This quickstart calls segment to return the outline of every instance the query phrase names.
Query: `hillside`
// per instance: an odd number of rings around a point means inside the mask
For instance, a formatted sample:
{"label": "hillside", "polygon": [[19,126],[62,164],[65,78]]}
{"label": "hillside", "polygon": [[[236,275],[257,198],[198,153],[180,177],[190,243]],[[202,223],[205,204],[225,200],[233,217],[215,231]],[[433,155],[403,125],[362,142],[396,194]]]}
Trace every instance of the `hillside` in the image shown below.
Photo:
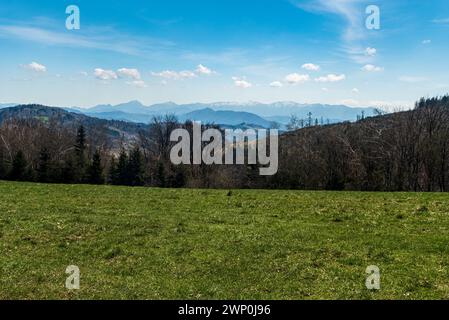
{"label": "hillside", "polygon": [[286,133],[281,137],[279,159],[279,173],[264,187],[277,188],[350,190],[391,191],[449,191],[449,118],[449,96],[421,99],[414,110],[369,118],[353,123],[345,123],[322,126],[315,126]]}
{"label": "hillside", "polygon": [[80,113],[67,111],[61,108],[43,106],[41,105],[21,105],[17,106],[0,109],[0,124],[5,121],[28,120],[32,119],[40,121],[47,124],[51,123],[63,128],[75,131],[81,125],[85,127],[87,131],[92,133],[100,131],[108,137],[113,143],[117,144],[119,139],[123,138],[127,141],[131,141],[135,139],[140,131],[148,131],[148,125],[126,122],[127,121],[106,120],[88,116]]}

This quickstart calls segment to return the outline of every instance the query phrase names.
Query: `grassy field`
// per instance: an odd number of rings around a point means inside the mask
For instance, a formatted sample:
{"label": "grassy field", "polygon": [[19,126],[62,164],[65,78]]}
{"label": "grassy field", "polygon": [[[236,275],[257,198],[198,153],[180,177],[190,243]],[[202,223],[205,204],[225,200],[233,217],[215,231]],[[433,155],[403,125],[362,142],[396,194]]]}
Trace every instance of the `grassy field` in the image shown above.
{"label": "grassy field", "polygon": [[[0,299],[126,299],[384,299],[449,298],[449,196],[445,194],[314,192],[234,190],[173,190],[99,186],[44,185],[21,183],[0,182]],[[370,265],[378,265],[381,271],[381,291],[368,291],[365,286],[365,268]],[[66,267],[73,264],[79,266],[81,273],[81,289],[74,291],[65,289]]]}

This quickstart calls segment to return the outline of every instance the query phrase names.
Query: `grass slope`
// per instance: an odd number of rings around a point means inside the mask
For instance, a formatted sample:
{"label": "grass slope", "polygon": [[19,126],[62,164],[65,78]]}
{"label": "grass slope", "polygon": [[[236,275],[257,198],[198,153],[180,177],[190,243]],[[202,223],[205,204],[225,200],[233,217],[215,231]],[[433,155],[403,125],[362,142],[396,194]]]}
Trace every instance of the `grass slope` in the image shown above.
{"label": "grass slope", "polygon": [[[0,182],[0,299],[107,299],[111,298],[166,299],[285,299],[382,299],[449,298],[449,198],[447,194],[305,192],[235,190],[231,192],[212,190],[171,190],[100,186],[47,185]],[[81,268],[81,289],[75,292],[65,289],[65,268],[73,263]],[[365,284],[367,265],[379,265],[382,275],[380,292],[367,291]]]}

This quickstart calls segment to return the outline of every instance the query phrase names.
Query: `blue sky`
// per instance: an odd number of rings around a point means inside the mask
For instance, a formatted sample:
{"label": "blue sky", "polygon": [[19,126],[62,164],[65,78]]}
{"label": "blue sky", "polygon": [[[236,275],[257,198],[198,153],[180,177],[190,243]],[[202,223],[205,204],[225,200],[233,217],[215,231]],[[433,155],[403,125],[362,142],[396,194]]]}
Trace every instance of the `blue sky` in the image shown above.
{"label": "blue sky", "polygon": [[[314,102],[358,106],[409,106],[420,97],[449,93],[449,2],[445,0],[383,0],[375,1],[353,0],[237,0],[94,1],[90,0],[67,1],[43,0],[38,1],[10,0],[0,4],[0,102],[33,103],[63,106],[88,106],[107,103],[114,104],[136,99],[148,104],[170,101],[181,103],[225,101],[294,101],[304,103]],[[80,8],[81,30],[66,30],[66,6],[73,4]],[[368,30],[365,26],[367,5],[376,5],[380,8],[381,30]]]}

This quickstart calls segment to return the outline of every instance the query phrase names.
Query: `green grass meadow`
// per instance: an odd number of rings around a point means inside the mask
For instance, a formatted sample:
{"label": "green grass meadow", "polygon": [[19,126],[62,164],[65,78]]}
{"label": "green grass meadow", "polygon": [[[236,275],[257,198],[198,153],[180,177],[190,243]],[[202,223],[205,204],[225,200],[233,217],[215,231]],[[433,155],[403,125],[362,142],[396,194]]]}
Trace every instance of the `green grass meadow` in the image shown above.
{"label": "green grass meadow", "polygon": [[[322,192],[246,190],[182,190],[76,185],[49,185],[25,183],[0,182],[0,299],[449,299],[449,196],[445,194],[399,193]],[[379,266],[381,273],[381,291],[371,291],[365,287],[366,269],[370,265]],[[66,290],[67,265],[78,265],[81,271],[81,290]]]}

